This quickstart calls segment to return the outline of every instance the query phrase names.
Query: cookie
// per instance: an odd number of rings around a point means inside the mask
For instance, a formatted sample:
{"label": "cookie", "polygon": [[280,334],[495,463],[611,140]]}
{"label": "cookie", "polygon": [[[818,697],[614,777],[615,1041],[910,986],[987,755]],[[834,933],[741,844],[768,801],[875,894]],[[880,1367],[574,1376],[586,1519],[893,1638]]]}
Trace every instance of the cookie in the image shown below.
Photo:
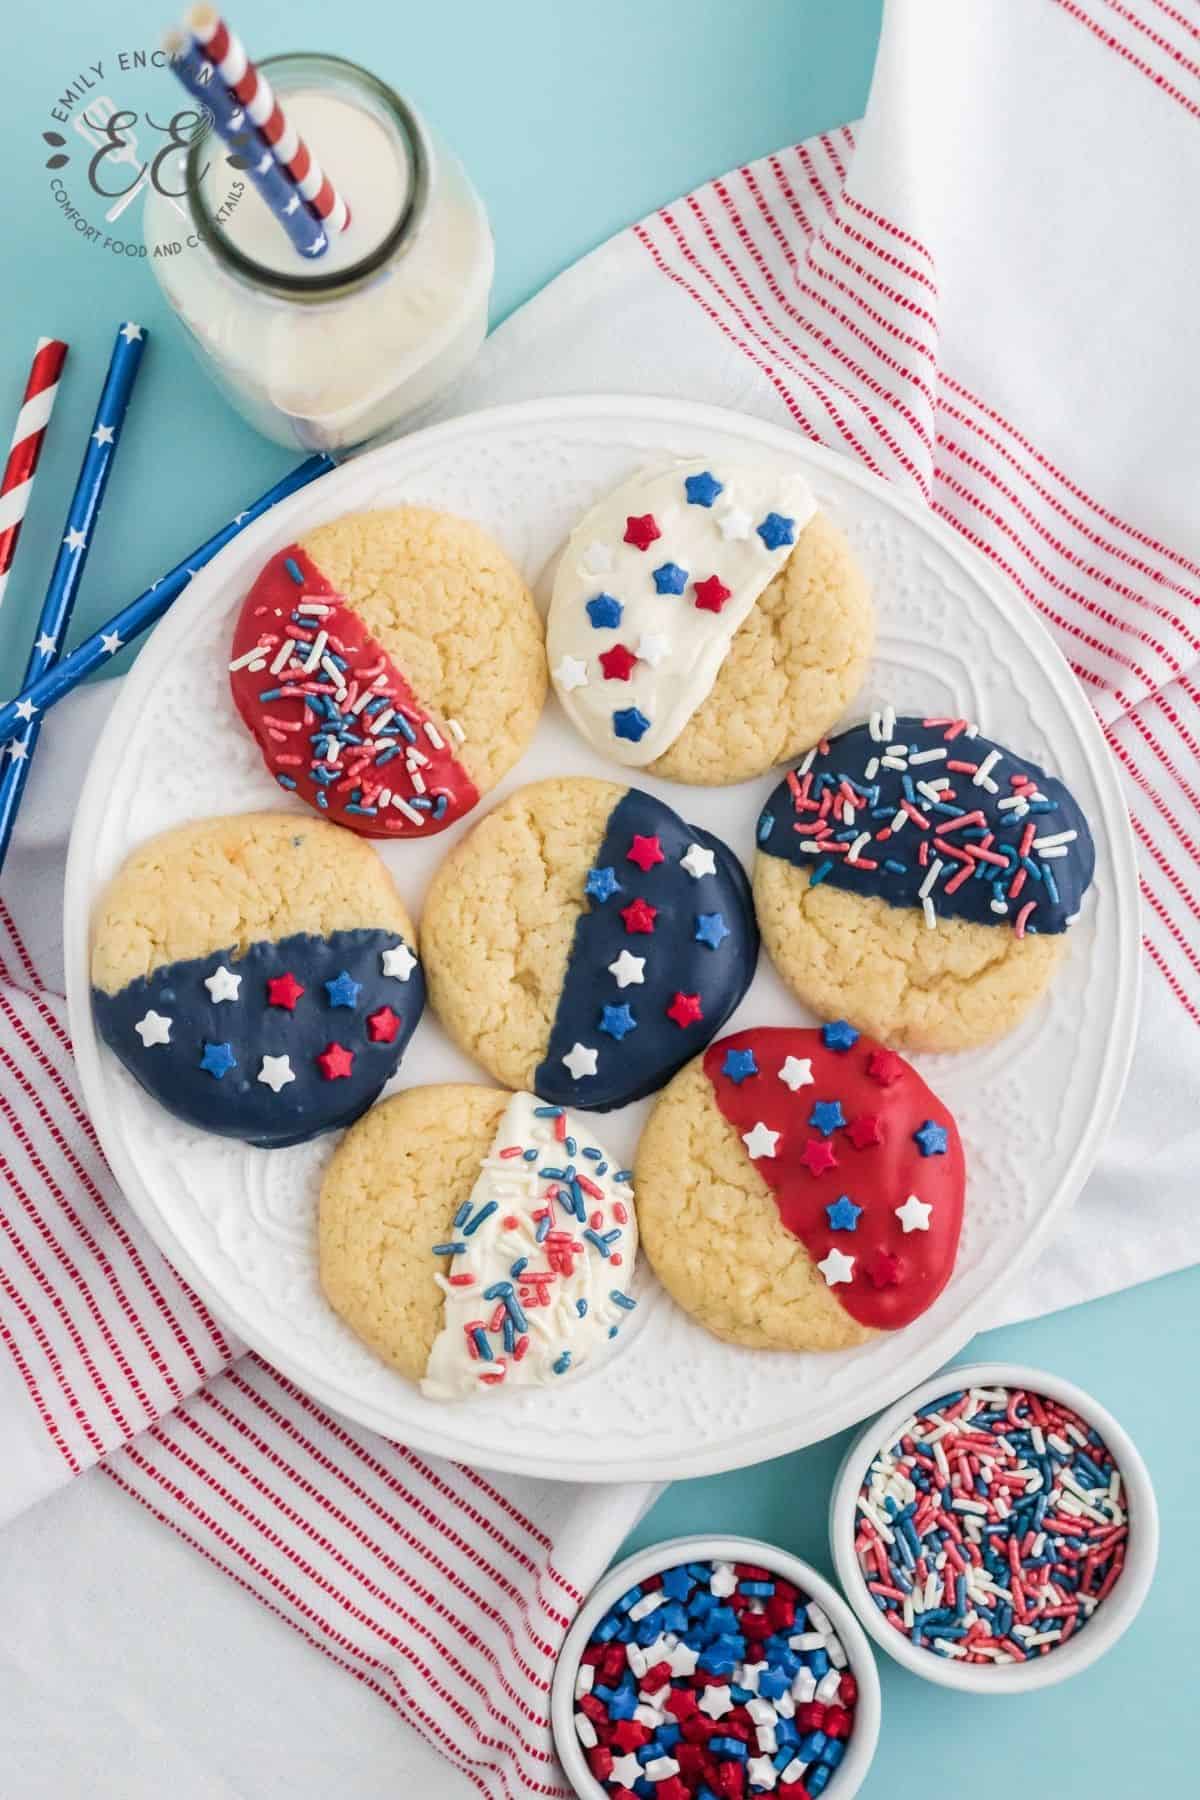
{"label": "cookie", "polygon": [[373,1109],[339,1143],[322,1184],[319,1226],[320,1279],[334,1311],[379,1355],[437,1400],[462,1400],[499,1389],[548,1385],[606,1352],[637,1306],[629,1288],[639,1244],[631,1178],[595,1140],[588,1123],[525,1092],[511,1094],[469,1085],[411,1088]]}
{"label": "cookie", "polygon": [[1063,784],[962,720],[897,716],[889,709],[811,751],[770,797],[760,817],[753,891],[763,940],[782,978],[819,1014],[843,1013],[857,1026],[889,1042],[918,1050],[950,1051],[985,1043],[1013,1027],[1043,991],[1059,959],[1064,933],[1077,916],[1094,871],[1094,849],[1085,818]]}
{"label": "cookie", "polygon": [[350,1122],[368,1107],[394,1072],[424,1007],[424,983],[412,923],[376,851],[326,823],[285,814],[257,813],[187,824],[150,841],[130,855],[101,899],[93,924],[91,971],[94,1013],[99,1033],[129,1071],[156,1100],[191,1126],[263,1146],[289,1145]]}
{"label": "cookie", "polygon": [[528,746],[544,701],[546,682],[541,624],[524,580],[495,543],[476,524],[425,508],[410,506],[348,515],[303,536],[267,561],[243,603],[234,635],[230,672],[233,700],[279,785],[336,822],[368,837],[428,837],[462,818],[507,771]]}
{"label": "cookie", "polygon": [[962,1216],[965,1165],[957,1128],[947,1108],[902,1057],[839,1021],[821,1029],[763,1028],[727,1035],[681,1071],[658,1099],[634,1159],[643,1247],[660,1281],[681,1306],[718,1337],[756,1349],[839,1350],[908,1324],[935,1302],[954,1269]]}
{"label": "cookie", "polygon": [[716,786],[751,778],[807,748],[833,724],[861,682],[873,641],[873,615],[866,583],[840,533],[820,510],[800,472],[772,463],[751,465],[678,463],[666,471],[636,475],[591,509],[571,534],[558,564],[547,626],[547,654],[558,697],[573,724],[599,751],[617,762],[680,781]]}
{"label": "cookie", "polygon": [[649,1094],[704,1045],[728,1018],[752,979],[758,938],[747,880],[737,859],[718,838],[680,819],[668,806],[644,792],[595,779],[546,780],[518,791],[475,827],[440,867],[428,894],[422,924],[423,956],[434,1010],[458,1045],[507,1087],[531,1088],[548,1101],[604,1110]]}

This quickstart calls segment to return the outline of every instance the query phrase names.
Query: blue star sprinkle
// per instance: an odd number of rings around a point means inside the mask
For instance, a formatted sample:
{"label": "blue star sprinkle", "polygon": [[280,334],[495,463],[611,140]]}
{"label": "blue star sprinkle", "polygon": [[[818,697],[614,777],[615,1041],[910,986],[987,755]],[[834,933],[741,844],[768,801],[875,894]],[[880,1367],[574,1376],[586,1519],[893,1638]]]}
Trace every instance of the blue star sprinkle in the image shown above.
{"label": "blue star sprinkle", "polygon": [[826,1137],[830,1137],[835,1130],[844,1126],[845,1121],[839,1101],[819,1101],[814,1104],[809,1122],[812,1127]]}
{"label": "blue star sprinkle", "polygon": [[772,551],[795,543],[795,520],[772,511],[768,513],[757,529],[758,534],[768,550]]}
{"label": "blue star sprinkle", "polygon": [[826,1206],[827,1217],[831,1231],[855,1231],[858,1219],[863,1209],[852,1202],[848,1195],[840,1195],[837,1201]]}
{"label": "blue star sprinkle", "polygon": [[629,1006],[625,1004],[620,1006],[604,1005],[598,1023],[598,1028],[619,1042],[630,1032],[636,1029],[637,1022]]}
{"label": "blue star sprinkle", "polygon": [[211,1043],[205,1042],[199,1067],[219,1080],[231,1069],[238,1066],[229,1043]]}
{"label": "blue star sprinkle", "polygon": [[651,721],[635,706],[617,710],[612,715],[614,736],[637,743],[650,727]]}
{"label": "blue star sprinkle", "polygon": [[716,479],[709,470],[699,474],[687,477],[684,483],[689,504],[711,507],[718,496],[724,491],[723,484]]}
{"label": "blue star sprinkle", "polygon": [[718,948],[723,940],[731,933],[720,912],[697,914],[693,939],[714,949]]}
{"label": "blue star sprinkle", "polygon": [[324,983],[331,1007],[342,1007],[354,1009],[357,1005],[361,984],[355,982],[344,969],[335,978],[328,980]]}
{"label": "blue star sprinkle", "polygon": [[592,626],[597,629],[612,629],[618,627],[622,619],[623,611],[622,604],[610,595],[602,593],[586,603],[586,609]]}
{"label": "blue star sprinkle", "polygon": [[675,563],[668,561],[652,572],[657,593],[661,595],[679,595],[684,592],[689,578],[688,572]]}
{"label": "blue star sprinkle", "polygon": [[828,1049],[844,1052],[852,1048],[861,1034],[845,1020],[840,1020],[829,1023],[822,1027],[822,1036],[824,1044]]}
{"label": "blue star sprinkle", "polygon": [[616,878],[612,867],[592,868],[587,875],[584,894],[601,902],[605,901],[615,893],[620,891],[620,885]]}
{"label": "blue star sprinkle", "polygon": [[923,1157],[945,1154],[948,1148],[949,1139],[946,1129],[932,1120],[928,1120],[912,1135]]}
{"label": "blue star sprinkle", "polygon": [[752,1050],[737,1050],[731,1049],[726,1052],[721,1071],[732,1081],[739,1086],[747,1079],[758,1074],[757,1064]]}

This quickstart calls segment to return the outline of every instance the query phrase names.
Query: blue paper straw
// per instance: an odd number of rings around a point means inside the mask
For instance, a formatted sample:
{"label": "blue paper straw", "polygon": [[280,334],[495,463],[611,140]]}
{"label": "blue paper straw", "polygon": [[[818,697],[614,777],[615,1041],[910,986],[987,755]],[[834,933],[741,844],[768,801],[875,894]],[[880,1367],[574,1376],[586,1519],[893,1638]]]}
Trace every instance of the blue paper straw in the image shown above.
{"label": "blue paper straw", "polygon": [[[66,525],[38,621],[38,631],[27,664],[23,688],[55,664],[83,573],[145,342],[143,329],[129,320],[118,331],[86,451],[67,516]],[[2,869],[40,730],[39,722],[32,720],[23,736],[11,742],[0,779],[0,865]]]}
{"label": "blue paper straw", "polygon": [[337,466],[329,456],[317,454],[299,465],[136,599],[129,603],[66,657],[24,687],[14,700],[0,708],[0,745],[14,737],[109,660],[130,641],[159,620],[197,572],[246,527],[279,502]]}
{"label": "blue paper straw", "polygon": [[171,34],[163,41],[173,72],[198,105],[212,117],[217,133],[234,152],[247,158],[246,174],[299,253],[309,261],[325,255],[329,244],[322,224],[251,124],[239,101],[196,45],[181,34]]}

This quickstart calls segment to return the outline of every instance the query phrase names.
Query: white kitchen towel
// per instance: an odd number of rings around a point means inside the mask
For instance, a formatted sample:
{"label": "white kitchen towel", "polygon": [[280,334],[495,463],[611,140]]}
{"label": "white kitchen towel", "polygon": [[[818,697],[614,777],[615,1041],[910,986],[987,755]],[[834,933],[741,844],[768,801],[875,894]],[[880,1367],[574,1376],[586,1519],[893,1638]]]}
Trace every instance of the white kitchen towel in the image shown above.
{"label": "white kitchen towel", "polygon": [[[789,422],[919,496],[1010,578],[1053,630],[1088,692],[1123,771],[1141,858],[1147,997],[1130,1089],[1098,1171],[1050,1251],[997,1301],[994,1320],[1062,1306],[1197,1260],[1200,1225],[1191,1205],[1200,1065],[1200,774],[1196,652],[1200,644],[1200,435],[1195,424],[1200,328],[1193,297],[1200,268],[1200,16],[1158,0],[890,0],[866,122],[781,151],[667,206],[569,271],[495,336],[453,402],[455,409],[549,393],[619,390],[689,395]],[[487,1795],[556,1792],[544,1723],[545,1681],[564,1617],[646,1498],[642,1490],[585,1491],[471,1476],[345,1429],[249,1357],[217,1375],[237,1352],[141,1235],[114,1189],[77,1098],[54,971],[63,828],[59,800],[105,698],[88,696],[59,713],[45,736],[0,911],[0,1175],[5,1187],[0,1225],[0,1407],[9,1455],[0,1470],[0,1516],[95,1462],[201,1552],[392,1704]]]}

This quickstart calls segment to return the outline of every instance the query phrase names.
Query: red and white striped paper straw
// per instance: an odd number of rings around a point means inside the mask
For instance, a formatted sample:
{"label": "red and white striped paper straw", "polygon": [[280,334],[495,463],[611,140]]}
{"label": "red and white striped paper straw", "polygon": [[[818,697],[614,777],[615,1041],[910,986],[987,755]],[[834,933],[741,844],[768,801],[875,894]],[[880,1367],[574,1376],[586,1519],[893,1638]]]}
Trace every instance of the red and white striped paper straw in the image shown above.
{"label": "red and white striped paper straw", "polygon": [[0,485],[0,604],[3,599],[22,523],[26,512],[47,426],[57,393],[59,380],[68,349],[64,341],[39,337]]}
{"label": "red and white striped paper straw", "polygon": [[196,6],[188,13],[186,25],[197,45],[244,108],[248,118],[266,142],[278,162],[331,233],[343,232],[350,222],[350,209],[286,117],[269,83],[249,58],[244,46],[213,6]]}

